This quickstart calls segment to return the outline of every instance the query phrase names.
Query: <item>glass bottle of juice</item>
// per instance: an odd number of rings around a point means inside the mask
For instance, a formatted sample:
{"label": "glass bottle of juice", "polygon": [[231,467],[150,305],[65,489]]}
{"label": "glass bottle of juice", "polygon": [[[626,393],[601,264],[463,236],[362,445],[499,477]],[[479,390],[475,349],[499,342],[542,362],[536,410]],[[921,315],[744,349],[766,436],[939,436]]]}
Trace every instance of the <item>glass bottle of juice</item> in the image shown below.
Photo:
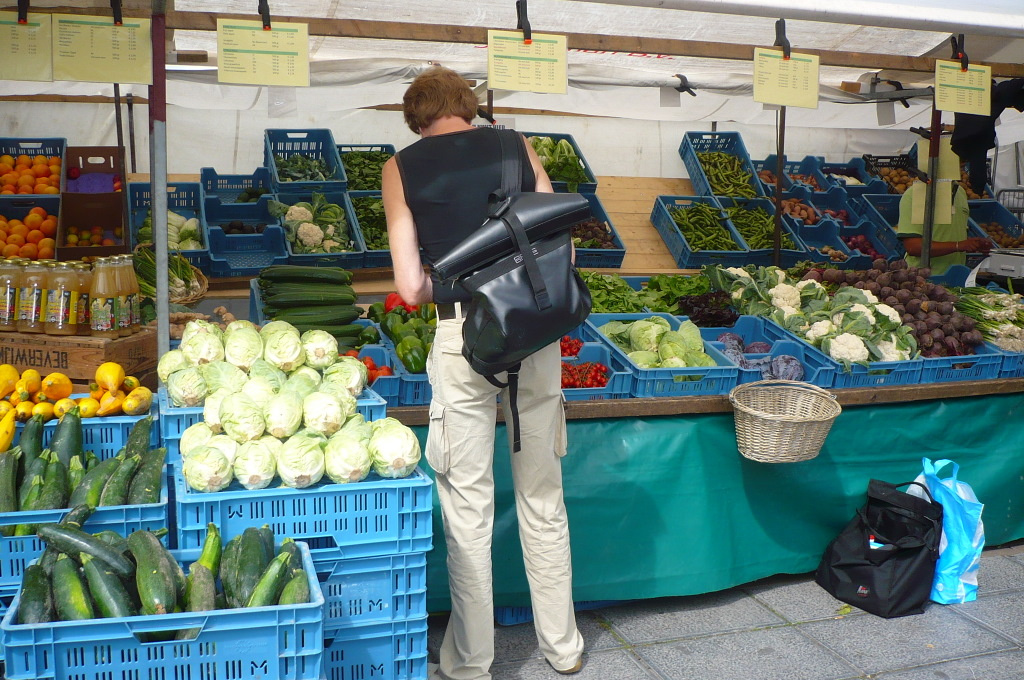
{"label": "glass bottle of juice", "polygon": [[93,272],[93,280],[90,292],[90,332],[92,336],[106,338],[118,338],[119,334],[117,326],[118,304],[117,286],[113,266],[109,258],[101,257],[96,260]]}
{"label": "glass bottle of juice", "polygon": [[20,284],[21,267],[17,259],[0,260],[0,331],[17,331],[18,307],[17,303]]}
{"label": "glass bottle of juice", "polygon": [[19,309],[17,325],[18,332],[27,333],[42,333],[44,328],[47,276],[47,265],[35,261],[29,261],[23,267],[19,291]]}
{"label": "glass bottle of juice", "polygon": [[141,318],[141,291],[135,271],[133,254],[124,255],[126,276],[129,286],[131,300],[131,312],[132,316],[131,327],[132,333],[138,332],[142,329]]}
{"label": "glass bottle of juice", "polygon": [[51,335],[73,335],[77,332],[78,324],[77,314],[79,295],[79,278],[73,267],[66,263],[56,263],[50,270],[48,276],[46,313],[44,328],[45,333]]}
{"label": "glass bottle of juice", "polygon": [[89,335],[91,331],[89,319],[90,301],[90,294],[92,287],[93,274],[91,266],[86,263],[79,263],[74,265],[74,268],[79,280],[79,290],[78,311],[77,315],[78,321],[77,335]]}
{"label": "glass bottle of juice", "polygon": [[114,256],[110,258],[112,264],[117,294],[117,304],[116,327],[120,337],[131,335],[131,308],[127,284],[125,276],[123,256]]}

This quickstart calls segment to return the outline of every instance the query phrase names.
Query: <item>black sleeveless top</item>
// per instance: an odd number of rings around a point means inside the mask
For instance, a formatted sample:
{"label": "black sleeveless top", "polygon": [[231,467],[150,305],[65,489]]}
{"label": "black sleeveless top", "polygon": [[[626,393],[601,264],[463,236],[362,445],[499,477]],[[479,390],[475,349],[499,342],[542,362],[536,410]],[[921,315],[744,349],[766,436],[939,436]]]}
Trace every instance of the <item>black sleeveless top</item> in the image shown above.
{"label": "black sleeveless top", "polygon": [[[480,226],[487,217],[489,196],[500,188],[501,180],[501,151],[498,136],[492,128],[476,128],[468,130],[426,137],[398,152],[396,160],[403,184],[406,203],[412,212],[424,261],[431,264],[446,254]],[[465,291],[442,285],[432,273],[435,302],[467,301],[470,297]],[[522,170],[522,191],[535,191],[535,176],[524,146],[519,145]]]}

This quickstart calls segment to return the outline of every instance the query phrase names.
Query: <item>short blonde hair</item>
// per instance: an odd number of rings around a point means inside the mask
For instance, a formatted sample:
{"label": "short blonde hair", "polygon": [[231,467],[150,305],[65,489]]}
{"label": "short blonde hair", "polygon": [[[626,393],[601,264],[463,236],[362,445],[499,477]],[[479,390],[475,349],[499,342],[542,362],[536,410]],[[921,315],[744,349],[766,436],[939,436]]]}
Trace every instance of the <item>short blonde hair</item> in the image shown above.
{"label": "short blonde hair", "polygon": [[476,117],[478,102],[468,82],[453,70],[438,65],[432,67],[414,79],[405,93],[403,99],[403,114],[408,127],[416,134],[435,121],[446,116],[457,116],[469,123]]}

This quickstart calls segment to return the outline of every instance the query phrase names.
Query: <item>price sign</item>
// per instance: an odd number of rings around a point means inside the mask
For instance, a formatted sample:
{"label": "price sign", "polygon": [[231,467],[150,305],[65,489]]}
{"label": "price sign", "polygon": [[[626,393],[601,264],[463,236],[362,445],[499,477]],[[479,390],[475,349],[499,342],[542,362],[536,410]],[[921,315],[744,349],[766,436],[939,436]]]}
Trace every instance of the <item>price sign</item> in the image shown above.
{"label": "price sign", "polygon": [[562,94],[567,93],[567,45],[565,36],[559,35],[532,33],[532,42],[526,45],[521,31],[508,31],[488,30],[488,85],[493,89]]}
{"label": "price sign", "polygon": [[53,79],[58,80],[94,82],[152,84],[151,19],[125,17],[122,26],[115,25],[111,17],[83,15],[70,15],[54,14],[53,19]]}
{"label": "price sign", "polygon": [[16,12],[0,12],[0,43],[5,46],[6,56],[0,60],[0,80],[15,80],[48,81],[53,80],[53,66],[51,44],[51,18],[50,14],[27,13],[27,24],[18,24]]}
{"label": "price sign", "polygon": [[935,71],[935,107],[940,110],[960,113],[989,116],[991,112],[991,87],[992,79],[990,67],[971,65],[965,71],[959,62],[955,61],[936,60]]}
{"label": "price sign", "polygon": [[790,59],[785,59],[781,49],[755,48],[754,63],[754,88],[753,97],[755,101],[767,104],[808,108],[818,108],[819,74],[819,56],[792,52]]}
{"label": "price sign", "polygon": [[217,19],[218,50],[218,81],[227,83],[280,86],[309,86],[309,58],[308,25],[299,23],[274,23],[271,30],[264,30],[262,21],[231,20]]}

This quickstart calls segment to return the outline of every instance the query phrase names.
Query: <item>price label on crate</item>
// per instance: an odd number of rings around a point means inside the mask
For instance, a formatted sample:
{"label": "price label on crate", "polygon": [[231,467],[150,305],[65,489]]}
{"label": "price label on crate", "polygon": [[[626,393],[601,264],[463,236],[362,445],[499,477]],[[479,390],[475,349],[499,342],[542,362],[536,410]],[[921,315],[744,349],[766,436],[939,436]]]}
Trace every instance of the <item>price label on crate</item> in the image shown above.
{"label": "price label on crate", "polygon": [[785,59],[781,49],[767,48],[755,48],[754,61],[754,88],[753,97],[755,101],[767,104],[818,109],[819,79],[819,56],[792,52],[790,59]]}

